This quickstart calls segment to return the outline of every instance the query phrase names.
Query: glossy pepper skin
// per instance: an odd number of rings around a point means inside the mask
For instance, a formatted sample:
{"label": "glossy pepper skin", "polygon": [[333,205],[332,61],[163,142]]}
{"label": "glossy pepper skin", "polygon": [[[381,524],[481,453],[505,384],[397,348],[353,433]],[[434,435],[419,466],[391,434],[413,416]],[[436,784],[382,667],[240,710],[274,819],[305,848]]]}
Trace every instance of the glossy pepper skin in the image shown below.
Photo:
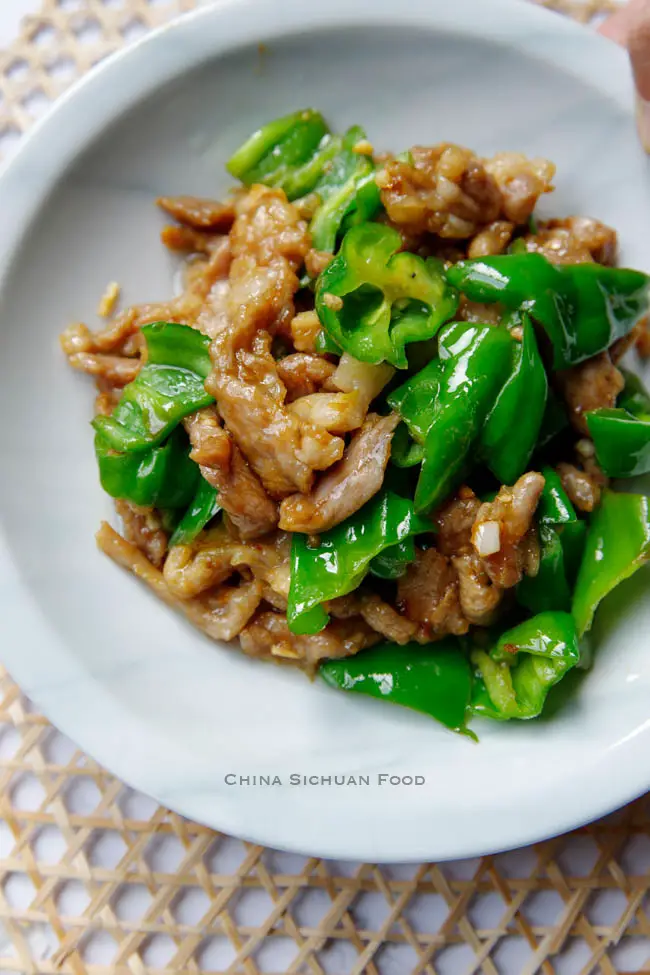
{"label": "glossy pepper skin", "polygon": [[650,499],[641,495],[622,493],[606,490],[603,495],[601,505],[592,517],[587,536],[585,550],[575,588],[572,609],[579,637],[590,629],[598,605],[621,582],[628,578],[650,558]]}
{"label": "glossy pepper skin", "polygon": [[535,614],[553,610],[569,612],[571,608],[572,590],[584,548],[586,532],[586,524],[578,518],[576,511],[563,488],[559,477],[553,469],[546,467],[541,470],[546,482],[537,510],[540,548],[540,564],[537,576],[525,576],[516,588],[517,601]]}
{"label": "glossy pepper skin", "polygon": [[526,310],[544,329],[553,346],[553,364],[556,369],[568,368],[610,347],[615,340],[627,334],[648,311],[650,278],[642,272],[590,264],[554,266],[541,253],[503,255],[459,262],[447,271],[450,282],[472,300],[482,302],[500,302],[509,310]]}
{"label": "glossy pepper skin", "polygon": [[401,239],[397,231],[379,224],[368,223],[353,227],[346,233],[339,252],[318,279],[316,291],[316,309],[324,329],[337,346],[364,362],[377,363],[384,361],[404,370],[408,365],[406,347],[408,343],[422,341],[435,335],[442,324],[455,313],[458,301],[457,293],[449,286],[439,263],[432,259],[425,261],[415,255],[399,251]]}
{"label": "glossy pepper skin", "polygon": [[477,649],[472,652],[471,659],[477,670],[473,692],[471,709],[473,713],[499,720],[535,718],[541,713],[549,690],[563,678],[568,671],[580,662],[580,653],[574,618],[567,612],[544,612],[503,633],[489,653]]}
{"label": "glossy pepper skin", "polygon": [[406,572],[410,563],[414,561],[416,557],[415,543],[413,537],[408,537],[386,549],[370,561],[369,572],[378,578],[386,580],[395,580],[401,578]]}
{"label": "glossy pepper skin", "polygon": [[186,511],[174,531],[169,541],[169,547],[184,544],[191,544],[211,520],[222,510],[218,500],[218,491],[202,477],[200,477],[195,494]]}
{"label": "glossy pepper skin", "polygon": [[506,329],[463,323],[447,325],[440,334],[439,346],[442,374],[423,447],[423,459],[415,495],[415,510],[420,513],[432,510],[443,502],[463,477],[468,465],[472,464],[471,449],[479,438],[487,418],[511,369],[513,341]]}
{"label": "glossy pepper skin", "polygon": [[513,359],[511,372],[500,392],[481,434],[480,443],[487,465],[500,482],[512,485],[525,471],[537,443],[545,413],[548,389],[546,371],[539,352],[532,322],[527,314],[517,315],[507,323],[511,327],[518,325],[523,329],[522,341],[513,341]]}
{"label": "glossy pepper skin", "polygon": [[137,452],[121,453],[114,451],[98,432],[95,438],[95,448],[102,487],[113,498],[127,500],[144,507],[156,507],[168,509],[181,509],[190,503],[197,488],[197,483],[200,477],[198,467],[189,457],[190,445],[184,431],[176,430],[165,444]]}
{"label": "glossy pepper skin", "polygon": [[368,571],[372,560],[387,550],[413,535],[432,531],[431,521],[416,516],[411,501],[383,487],[380,492],[357,512],[341,524],[320,535],[318,545],[310,547],[307,535],[296,533],[292,536],[291,573],[287,617],[291,631],[300,634],[320,632],[328,622],[328,616],[321,604],[349,593],[358,587]]}
{"label": "glossy pepper skin", "polygon": [[191,327],[174,323],[157,323],[141,328],[147,344],[147,360],[135,380],[126,386],[111,416],[98,416],[91,423],[107,445],[119,452],[141,451],[162,443],[185,416],[215,401],[204,389],[204,382],[212,368],[208,350],[210,339]]}
{"label": "glossy pepper skin", "polygon": [[[233,154],[226,167],[231,174],[248,186],[258,183],[283,188],[290,200],[310,191],[320,175],[321,167],[314,167],[313,161],[318,152],[327,149],[329,129],[320,113],[310,109],[304,109],[275,120],[265,125],[250,136],[242,146]],[[315,170],[310,179],[310,171],[304,168],[309,162]],[[324,165],[326,158],[318,160]],[[298,173],[302,173],[302,179],[298,179]]]}
{"label": "glossy pepper skin", "polygon": [[234,154],[227,165],[228,171],[248,186],[258,183],[282,189],[290,201],[315,193],[321,200],[312,218],[310,228],[314,249],[334,252],[339,234],[355,224],[371,219],[381,206],[379,190],[374,181],[375,168],[371,155],[355,152],[354,148],[367,137],[360,126],[353,126],[342,136],[331,134],[322,116],[312,109],[305,109],[270,122],[254,133]]}
{"label": "glossy pepper skin", "polygon": [[360,126],[353,126],[342,139],[339,151],[323,167],[321,176],[311,190],[320,198],[320,204],[313,216],[310,225],[313,246],[316,250],[335,252],[338,236],[353,227],[373,218],[381,206],[380,193],[374,179],[375,167],[371,157],[354,151],[354,147],[365,139],[365,132]]}
{"label": "glossy pepper skin", "polygon": [[650,472],[650,398],[638,377],[631,373],[625,373],[626,384],[616,408],[595,410],[584,414],[593,441],[599,466],[607,476],[626,478],[644,474]]}
{"label": "glossy pepper skin", "polygon": [[410,644],[403,646],[387,643],[367,650],[347,659],[326,661],[320,668],[320,675],[332,687],[381,699],[429,715],[451,730],[464,732],[467,707],[469,703],[471,690],[471,676],[469,664],[457,641],[450,639],[425,646]]}

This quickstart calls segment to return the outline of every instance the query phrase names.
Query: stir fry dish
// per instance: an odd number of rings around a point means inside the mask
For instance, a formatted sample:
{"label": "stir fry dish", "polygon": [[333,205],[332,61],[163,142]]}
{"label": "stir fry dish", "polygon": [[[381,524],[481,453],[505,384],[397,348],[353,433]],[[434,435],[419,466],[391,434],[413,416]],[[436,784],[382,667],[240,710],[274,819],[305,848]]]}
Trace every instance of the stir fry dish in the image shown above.
{"label": "stir fry dish", "polygon": [[458,145],[416,146],[398,155],[376,152],[359,126],[336,135],[317,111],[303,109],[260,128],[234,154],[226,167],[239,184],[223,202],[191,197],[162,198],[157,203],[174,222],[162,230],[162,243],[185,257],[182,290],[170,301],[136,306],[113,315],[119,288],[111,286],[102,304],[105,328],[70,325],[61,340],[71,366],[96,378],[94,441],[101,485],[114,500],[122,533],[103,523],[97,536],[99,548],[215,641],[238,640],[245,654],[299,667],[335,688],[408,706],[464,733],[471,718],[528,719],[541,715],[551,689],[573,669],[591,665],[587,635],[600,602],[650,557],[649,499],[617,481],[650,472],[650,398],[637,375],[620,364],[649,355],[649,276],[616,266],[616,231],[589,217],[539,220],[534,213],[539,198],[553,189],[554,164],[509,152],[485,159]]}

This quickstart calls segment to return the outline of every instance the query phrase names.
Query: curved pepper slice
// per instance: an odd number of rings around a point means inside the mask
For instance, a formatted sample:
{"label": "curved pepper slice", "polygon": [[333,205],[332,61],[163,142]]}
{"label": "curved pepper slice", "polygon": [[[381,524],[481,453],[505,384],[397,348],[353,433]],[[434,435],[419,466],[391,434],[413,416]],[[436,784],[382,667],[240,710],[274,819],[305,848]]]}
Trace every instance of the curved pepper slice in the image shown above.
{"label": "curved pepper slice", "polygon": [[588,429],[594,444],[597,460],[604,473],[610,477],[627,478],[648,473],[650,469],[650,415],[646,417],[635,416],[624,409],[599,409],[585,414]]}
{"label": "curved pepper slice", "polygon": [[[227,170],[246,185],[257,183],[284,188],[293,181],[293,194],[290,199],[309,191],[317,181],[327,158],[320,157],[321,166],[312,166],[312,170],[302,171],[302,179],[297,179],[297,170],[309,162],[313,163],[313,158],[317,151],[326,149],[329,130],[321,114],[311,109],[304,109],[270,122],[251,135],[233,155],[227,164]],[[313,179],[310,185],[310,175]]]}
{"label": "curved pepper slice", "polygon": [[471,673],[467,659],[458,642],[450,638],[427,646],[409,644],[402,646],[388,643],[377,646],[346,659],[328,661],[321,665],[320,674],[330,686],[349,692],[364,694],[418,711],[434,718],[453,731],[465,731],[465,719],[471,691]]}
{"label": "curved pepper slice", "polygon": [[[522,340],[513,342],[514,353],[512,371],[501,391],[481,435],[481,444],[487,465],[500,482],[512,485],[524,472],[536,446],[545,412],[548,388],[546,372],[539,352],[533,327],[528,314],[520,317],[523,334]],[[517,323],[518,316],[510,325]]]}
{"label": "curved pepper slice", "polygon": [[183,430],[176,430],[164,445],[135,453],[119,453],[113,450],[100,433],[95,435],[95,449],[102,487],[112,498],[128,500],[140,506],[174,509],[182,508],[189,504],[196,490],[199,477],[198,466],[189,457],[189,442]]}
{"label": "curved pepper slice", "polygon": [[593,516],[588,531],[586,545],[575,588],[572,610],[580,637],[590,629],[598,605],[617,585],[629,577],[650,558],[650,500],[646,496],[614,492],[609,490],[604,492],[601,504]]}
{"label": "curved pepper slice", "polygon": [[212,367],[209,352],[209,338],[191,327],[174,323],[157,323],[141,328],[147,344],[147,360],[136,378],[124,388],[120,399],[111,416],[97,416],[91,424],[110,447],[119,452],[140,451],[161,443],[185,416],[215,401],[205,390],[204,383]]}
{"label": "curved pepper slice", "polygon": [[318,545],[310,546],[307,535],[296,533],[292,535],[291,572],[287,617],[292,632],[302,634],[320,632],[328,622],[328,616],[321,603],[348,594],[357,588],[368,571],[372,560],[386,550],[415,534],[433,531],[431,522],[415,514],[412,502],[389,490],[383,489],[356,513],[339,525],[320,535]]}
{"label": "curved pepper slice", "polygon": [[549,690],[563,678],[568,671],[580,662],[580,653],[574,618],[567,612],[544,612],[504,633],[490,653],[477,649],[472,652],[471,659],[477,670],[477,678],[474,686],[471,709],[474,714],[501,720],[534,718],[541,713]]}
{"label": "curved pepper slice", "polygon": [[458,303],[457,293],[449,286],[440,264],[431,258],[426,261],[415,255],[399,251],[401,239],[396,230],[377,224],[362,224],[349,230],[343,240],[340,252],[319,277],[316,292],[316,309],[325,331],[338,346],[362,361],[374,363],[386,361],[399,368],[407,368],[406,344],[432,338],[444,322],[454,314]]}
{"label": "curved pepper slice", "polygon": [[626,410],[636,416],[650,415],[650,396],[639,376],[631,371],[625,369],[621,369],[625,382],[624,388],[617,400],[617,406]]}
{"label": "curved pepper slice", "polygon": [[419,512],[428,511],[440,504],[451,492],[462,478],[470,460],[470,448],[477,441],[498,394],[511,369],[513,341],[507,329],[463,323],[446,325],[439,339],[440,358],[443,366],[441,379],[424,444],[424,456],[415,496],[415,509]]}
{"label": "curved pepper slice", "polygon": [[378,578],[386,580],[395,580],[401,578],[406,572],[408,567],[416,558],[415,544],[412,537],[408,537],[378,555],[370,562],[369,571]]}
{"label": "curved pepper slice", "polygon": [[210,521],[222,510],[218,500],[218,491],[201,476],[194,497],[168,542],[170,547],[183,544],[191,544]]}
{"label": "curved pepper slice", "polygon": [[580,362],[606,349],[617,339],[627,334],[648,311],[650,278],[639,271],[589,264],[554,266],[542,254],[529,253],[497,256],[459,262],[448,270],[448,277],[452,284],[474,301],[485,302],[500,302],[509,310],[527,310],[544,328],[553,346],[555,369],[563,369]]}
{"label": "curved pepper slice", "polygon": [[341,141],[340,151],[328,161],[319,180],[312,188],[322,201],[313,216],[310,225],[313,248],[324,251],[335,251],[338,234],[347,231],[353,226],[372,218],[381,206],[380,193],[374,179],[375,166],[371,156],[355,152],[354,147],[366,137],[363,128],[354,125],[345,135]]}
{"label": "curved pepper slice", "polygon": [[625,370],[625,386],[615,409],[600,409],[584,414],[595,447],[597,460],[604,473],[611,477],[627,478],[650,472],[650,398],[639,377]]}
{"label": "curved pepper slice", "polygon": [[553,610],[571,611],[571,589],[577,574],[585,544],[586,524],[579,519],[573,506],[562,486],[560,478],[552,468],[546,467],[541,470],[546,481],[537,510],[537,522],[539,527],[540,563],[537,576],[525,576],[516,588],[517,601],[535,614]]}

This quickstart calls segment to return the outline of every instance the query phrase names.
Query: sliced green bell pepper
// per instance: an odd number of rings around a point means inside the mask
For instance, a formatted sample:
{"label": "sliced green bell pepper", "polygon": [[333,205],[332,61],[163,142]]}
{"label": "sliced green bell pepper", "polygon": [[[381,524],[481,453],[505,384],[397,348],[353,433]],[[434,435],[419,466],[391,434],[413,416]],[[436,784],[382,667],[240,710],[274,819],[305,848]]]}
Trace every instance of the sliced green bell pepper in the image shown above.
{"label": "sliced green bell pepper", "polygon": [[471,673],[467,659],[458,642],[450,638],[431,645],[408,644],[404,646],[386,643],[362,652],[350,658],[328,661],[321,665],[320,674],[330,686],[346,691],[363,694],[409,708],[433,717],[451,730],[464,732],[466,712],[471,692]]}
{"label": "sliced green bell pepper", "polygon": [[[329,130],[321,114],[311,109],[304,109],[270,122],[257,131],[233,154],[226,167],[231,174],[246,185],[261,183],[286,189],[285,183],[294,181],[297,191],[290,199],[309,191],[317,181],[322,167],[316,169],[311,184],[304,166],[313,160],[318,151],[326,148]],[[298,169],[302,174],[302,179],[296,179]],[[328,160],[324,159],[322,165]]]}
{"label": "sliced green bell pepper", "polygon": [[471,659],[477,669],[471,707],[472,713],[499,720],[535,718],[541,713],[549,690],[563,678],[567,671],[580,663],[580,653],[575,623],[571,614],[562,612],[544,612],[505,632],[490,653],[477,649],[472,652]]}
{"label": "sliced green bell pepper", "polygon": [[575,588],[572,610],[580,638],[590,629],[598,605],[617,585],[629,577],[650,558],[650,501],[646,496],[608,491],[603,492],[601,504],[592,517],[588,531],[586,545]]}
{"label": "sliced green bell pepper", "polygon": [[646,416],[650,415],[650,394],[646,389],[642,381],[638,375],[626,369],[621,369],[625,382],[624,388],[617,400],[617,407],[624,409],[636,416]]}
{"label": "sliced green bell pepper", "polygon": [[546,481],[536,513],[539,530],[540,556],[539,572],[534,577],[525,576],[517,586],[516,593],[518,602],[535,614],[555,610],[566,612],[571,610],[571,593],[584,548],[586,532],[586,524],[578,518],[576,511],[562,486],[560,478],[552,468],[544,466],[542,473]]}
{"label": "sliced green bell pepper", "polygon": [[202,477],[200,477],[194,498],[175,529],[169,543],[170,547],[183,544],[191,544],[211,520],[222,510],[218,500],[218,491]]}
{"label": "sliced green bell pepper", "polygon": [[349,593],[357,588],[368,571],[370,564],[378,555],[412,535],[432,531],[432,522],[416,515],[411,501],[386,488],[382,490],[356,513],[339,525],[321,534],[317,545],[310,546],[308,536],[298,533],[292,535],[291,576],[287,615],[290,631],[300,634],[320,632],[328,622],[328,616],[320,604]]}
{"label": "sliced green bell pepper", "polygon": [[183,430],[176,430],[165,444],[137,452],[121,453],[115,452],[99,432],[95,437],[95,449],[102,487],[113,498],[127,500],[144,507],[155,507],[171,509],[182,508],[189,504],[196,490],[200,475],[198,466],[189,457],[190,448],[188,439]]}
{"label": "sliced green bell pepper", "polygon": [[585,418],[595,449],[597,461],[603,472],[610,477],[627,478],[648,473],[650,469],[650,416],[636,416],[624,409],[619,408],[609,409],[604,408],[585,413]]}
{"label": "sliced green bell pepper", "polygon": [[555,369],[563,369],[587,359],[608,348],[617,339],[627,334],[648,311],[650,278],[641,272],[592,264],[554,266],[540,253],[502,255],[460,262],[448,269],[447,275],[452,284],[474,301],[485,302],[500,302],[510,310],[526,309],[544,328],[553,346]]}
{"label": "sliced green bell pepper", "polygon": [[632,477],[650,472],[650,396],[638,375],[622,369],[626,384],[619,397],[616,409],[600,409],[584,414],[595,447],[597,460],[604,473],[611,477]]}
{"label": "sliced green bell pepper", "polygon": [[500,482],[511,485],[524,473],[537,443],[545,412],[548,388],[546,372],[538,348],[533,326],[528,315],[519,316],[523,330],[523,341],[513,341],[513,361],[512,370],[501,391],[481,433],[480,443],[487,465]]}
{"label": "sliced green bell pepper", "polygon": [[400,386],[391,392],[387,398],[388,404],[393,411],[399,414],[416,444],[423,445],[435,415],[436,405],[444,370],[442,360],[436,357],[417,373]]}
{"label": "sliced green bell pepper", "polygon": [[185,416],[215,401],[205,390],[204,383],[212,368],[209,352],[209,338],[190,326],[163,322],[144,326],[142,332],[147,344],[147,360],[136,378],[124,388],[120,399],[111,416],[97,416],[92,422],[93,427],[114,450],[121,452],[141,451],[161,443]]}
{"label": "sliced green bell pepper", "polygon": [[371,157],[353,151],[355,145],[366,138],[362,127],[354,126],[343,137],[340,150],[327,164],[320,179],[313,187],[313,192],[320,197],[321,203],[312,218],[310,225],[313,247],[318,250],[334,252],[338,236],[357,224],[370,220],[381,207],[380,193],[374,179],[375,167]]}
{"label": "sliced green bell pepper", "polygon": [[408,537],[373,558],[369,566],[370,573],[383,580],[395,580],[401,578],[406,572],[409,566],[416,558],[415,544],[412,537]]}
{"label": "sliced green bell pepper", "polygon": [[507,329],[464,323],[446,325],[439,338],[439,352],[443,368],[441,380],[424,445],[424,456],[415,495],[415,509],[419,512],[431,510],[443,502],[462,478],[471,461],[470,452],[473,444],[477,441],[498,394],[511,369],[513,341]]}
{"label": "sliced green bell pepper", "polygon": [[345,235],[339,253],[319,277],[316,290],[316,309],[323,327],[331,339],[340,347],[362,361],[374,363],[386,361],[399,368],[408,368],[406,345],[411,342],[419,342],[434,336],[442,324],[455,313],[459,296],[449,286],[439,263],[433,259],[424,260],[415,255],[399,251],[401,239],[397,231],[383,225],[367,223],[354,227]]}

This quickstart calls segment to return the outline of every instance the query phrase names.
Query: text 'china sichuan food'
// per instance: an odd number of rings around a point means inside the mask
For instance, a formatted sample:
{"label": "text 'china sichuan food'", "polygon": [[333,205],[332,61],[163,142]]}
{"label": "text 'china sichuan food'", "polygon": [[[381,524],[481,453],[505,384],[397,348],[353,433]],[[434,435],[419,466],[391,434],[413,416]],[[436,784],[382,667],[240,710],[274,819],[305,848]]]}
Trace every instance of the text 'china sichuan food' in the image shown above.
{"label": "text 'china sichuan food'", "polygon": [[538,199],[552,189],[553,163],[508,152],[484,159],[457,145],[416,146],[396,156],[376,152],[359,126],[333,135],[320,113],[304,109],[258,129],[232,157],[226,168],[241,183],[224,202],[188,197],[164,198],[158,203],[176,222],[161,232],[164,245],[187,256],[182,293],[169,301],[132,307],[111,318],[117,287],[107,294],[101,332],[76,323],[61,338],[71,366],[96,377],[95,448],[102,486],[115,501],[123,533],[103,523],[98,546],[213,640],[238,640],[246,655],[298,666],[343,691],[370,695],[427,713],[451,729],[466,731],[469,718],[528,719],[541,714],[551,687],[591,660],[585,639],[601,599],[650,557],[650,511],[647,497],[614,489],[609,481],[650,472],[650,397],[635,374],[620,367],[621,356],[650,354],[647,321],[650,279],[644,273],[616,267],[617,233],[593,218],[575,216],[541,222],[533,215]]}

